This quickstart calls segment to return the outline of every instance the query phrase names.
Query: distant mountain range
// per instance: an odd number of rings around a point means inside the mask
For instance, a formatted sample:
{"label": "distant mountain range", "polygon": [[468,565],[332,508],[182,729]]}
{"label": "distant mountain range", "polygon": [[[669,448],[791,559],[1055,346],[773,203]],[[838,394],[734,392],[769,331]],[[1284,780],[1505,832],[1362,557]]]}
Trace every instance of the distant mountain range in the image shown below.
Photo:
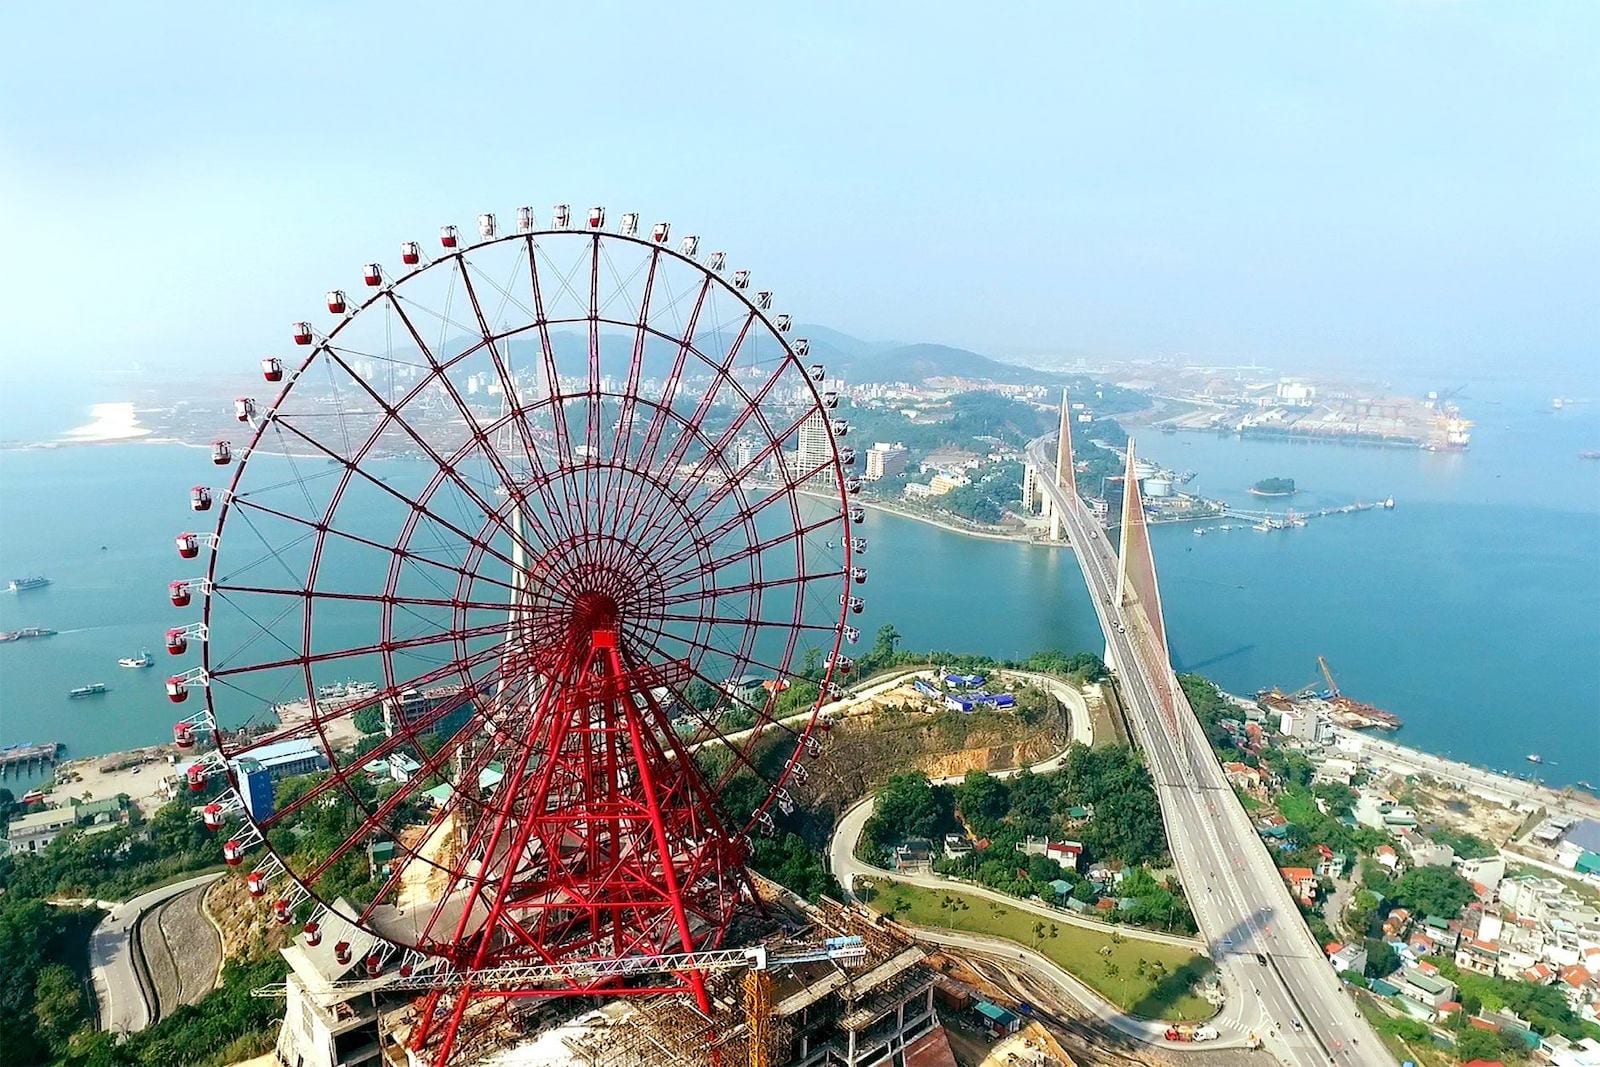
{"label": "distant mountain range", "polygon": [[829,377],[839,377],[853,384],[900,382],[919,382],[936,377],[956,377],[990,380],[1014,384],[1062,384],[1068,381],[1068,376],[1002,362],[966,349],[931,343],[908,344],[868,342],[829,328],[814,325],[796,325],[794,334],[810,339],[812,356],[825,364]]}

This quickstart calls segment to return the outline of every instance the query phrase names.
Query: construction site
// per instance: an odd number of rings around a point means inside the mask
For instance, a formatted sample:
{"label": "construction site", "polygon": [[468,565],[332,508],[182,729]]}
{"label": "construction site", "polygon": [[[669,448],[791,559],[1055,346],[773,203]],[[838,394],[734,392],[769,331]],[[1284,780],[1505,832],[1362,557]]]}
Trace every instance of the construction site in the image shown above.
{"label": "construction site", "polygon": [[[924,951],[875,913],[825,899],[813,907],[758,876],[760,903],[732,932],[744,948],[704,962],[713,1011],[708,1019],[687,996],[573,999],[529,997],[473,1001],[458,1037],[456,1055],[463,1061],[515,1067],[643,1067],[654,1064],[768,1067],[859,1067],[886,1062],[955,1065],[934,1008],[935,973]],[[410,1067],[429,1060],[430,1041],[418,1039],[427,993],[408,988],[401,971],[364,981],[361,968],[374,939],[332,916],[313,946],[297,940],[282,950],[290,968],[285,1019],[275,1052],[278,1062],[299,1067],[375,1064]]]}

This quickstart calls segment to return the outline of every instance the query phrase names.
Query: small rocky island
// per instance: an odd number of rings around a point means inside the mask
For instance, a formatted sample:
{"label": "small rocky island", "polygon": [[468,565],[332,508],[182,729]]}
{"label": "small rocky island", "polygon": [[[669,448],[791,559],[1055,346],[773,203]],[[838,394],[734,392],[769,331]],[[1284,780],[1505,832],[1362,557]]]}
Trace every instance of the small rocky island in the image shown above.
{"label": "small rocky island", "polygon": [[1268,477],[1253,484],[1248,491],[1253,495],[1263,497],[1281,497],[1293,495],[1297,492],[1296,484],[1293,478],[1276,477]]}

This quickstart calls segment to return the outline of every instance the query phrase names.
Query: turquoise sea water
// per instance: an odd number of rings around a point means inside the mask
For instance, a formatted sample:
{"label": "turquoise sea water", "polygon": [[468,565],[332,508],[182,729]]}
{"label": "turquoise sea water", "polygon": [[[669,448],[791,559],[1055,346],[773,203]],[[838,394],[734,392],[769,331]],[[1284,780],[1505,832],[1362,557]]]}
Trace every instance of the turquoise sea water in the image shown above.
{"label": "turquoise sea water", "polygon": [[[1315,520],[1304,528],[1268,534],[1242,529],[1196,538],[1188,526],[1160,527],[1154,538],[1172,646],[1180,668],[1203,671],[1235,691],[1311,683],[1318,653],[1327,655],[1345,692],[1403,715],[1402,742],[1492,767],[1527,772],[1526,753],[1544,756],[1540,776],[1555,783],[1600,779],[1600,462],[1578,460],[1580,450],[1600,447],[1600,404],[1550,412],[1547,396],[1528,396],[1467,410],[1479,423],[1472,452],[1452,455],[1188,435],[1148,435],[1139,450],[1168,466],[1202,472],[1189,488],[1260,508],[1244,488],[1265,475],[1293,476],[1304,490],[1287,505],[1300,510],[1393,494],[1398,508]],[[175,446],[118,445],[0,452],[0,577],[43,572],[55,580],[46,590],[0,598],[0,629],[39,624],[62,631],[57,637],[0,646],[0,742],[61,740],[78,756],[166,740],[174,714],[162,691],[164,629],[181,621],[166,599],[166,582],[185,571],[172,550],[172,535],[194,525],[186,488],[211,476],[203,451]],[[1063,551],[969,538],[873,512],[864,634],[893,621],[911,646],[964,649],[1006,656],[1048,647],[1098,649],[1102,644],[1076,565]],[[149,647],[159,659],[151,671],[120,670],[115,659]],[[92,681],[113,687],[107,696],[69,702],[65,690]]]}

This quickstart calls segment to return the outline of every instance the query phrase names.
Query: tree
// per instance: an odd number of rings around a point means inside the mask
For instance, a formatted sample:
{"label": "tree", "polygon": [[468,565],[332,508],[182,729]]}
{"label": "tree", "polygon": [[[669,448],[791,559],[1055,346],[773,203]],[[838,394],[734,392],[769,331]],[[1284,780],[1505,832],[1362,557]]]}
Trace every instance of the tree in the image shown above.
{"label": "tree", "polygon": [[986,826],[995,824],[1009,812],[1009,795],[1005,782],[980,770],[973,770],[968,772],[956,792],[957,807],[966,818],[976,824]]}
{"label": "tree", "polygon": [[1419,867],[1407,872],[1395,886],[1394,896],[1417,915],[1456,916],[1466,904],[1476,898],[1470,882],[1448,867]]}
{"label": "tree", "polygon": [[48,965],[41,969],[35,984],[35,1000],[33,1014],[38,1024],[40,1037],[54,1049],[63,1049],[71,1035],[89,1017],[88,1008],[82,985],[67,966],[58,963]]}
{"label": "tree", "polygon": [[926,775],[920,772],[909,772],[892,776],[878,796],[874,813],[864,828],[864,835],[871,843],[880,847],[911,836],[934,837],[950,822],[948,790],[935,791]]}
{"label": "tree", "polygon": [[902,636],[892,623],[884,623],[877,631],[873,647],[868,656],[872,663],[880,666],[889,664],[894,657]]}
{"label": "tree", "polygon": [[1386,942],[1379,939],[1367,938],[1364,942],[1368,957],[1365,974],[1373,978],[1381,978],[1393,972],[1398,965],[1398,958],[1393,948]]}
{"label": "tree", "polygon": [[1345,915],[1346,926],[1355,936],[1364,937],[1370,929],[1376,916],[1378,901],[1374,893],[1364,887],[1355,893]]}
{"label": "tree", "polygon": [[356,712],[352,720],[357,729],[366,734],[376,734],[384,731],[382,708],[376,705],[361,708]]}
{"label": "tree", "polygon": [[1474,1060],[1499,1060],[1503,1051],[1499,1036],[1492,1032],[1475,1028],[1469,1028],[1458,1033],[1455,1044],[1455,1053],[1460,1062],[1465,1063]]}

